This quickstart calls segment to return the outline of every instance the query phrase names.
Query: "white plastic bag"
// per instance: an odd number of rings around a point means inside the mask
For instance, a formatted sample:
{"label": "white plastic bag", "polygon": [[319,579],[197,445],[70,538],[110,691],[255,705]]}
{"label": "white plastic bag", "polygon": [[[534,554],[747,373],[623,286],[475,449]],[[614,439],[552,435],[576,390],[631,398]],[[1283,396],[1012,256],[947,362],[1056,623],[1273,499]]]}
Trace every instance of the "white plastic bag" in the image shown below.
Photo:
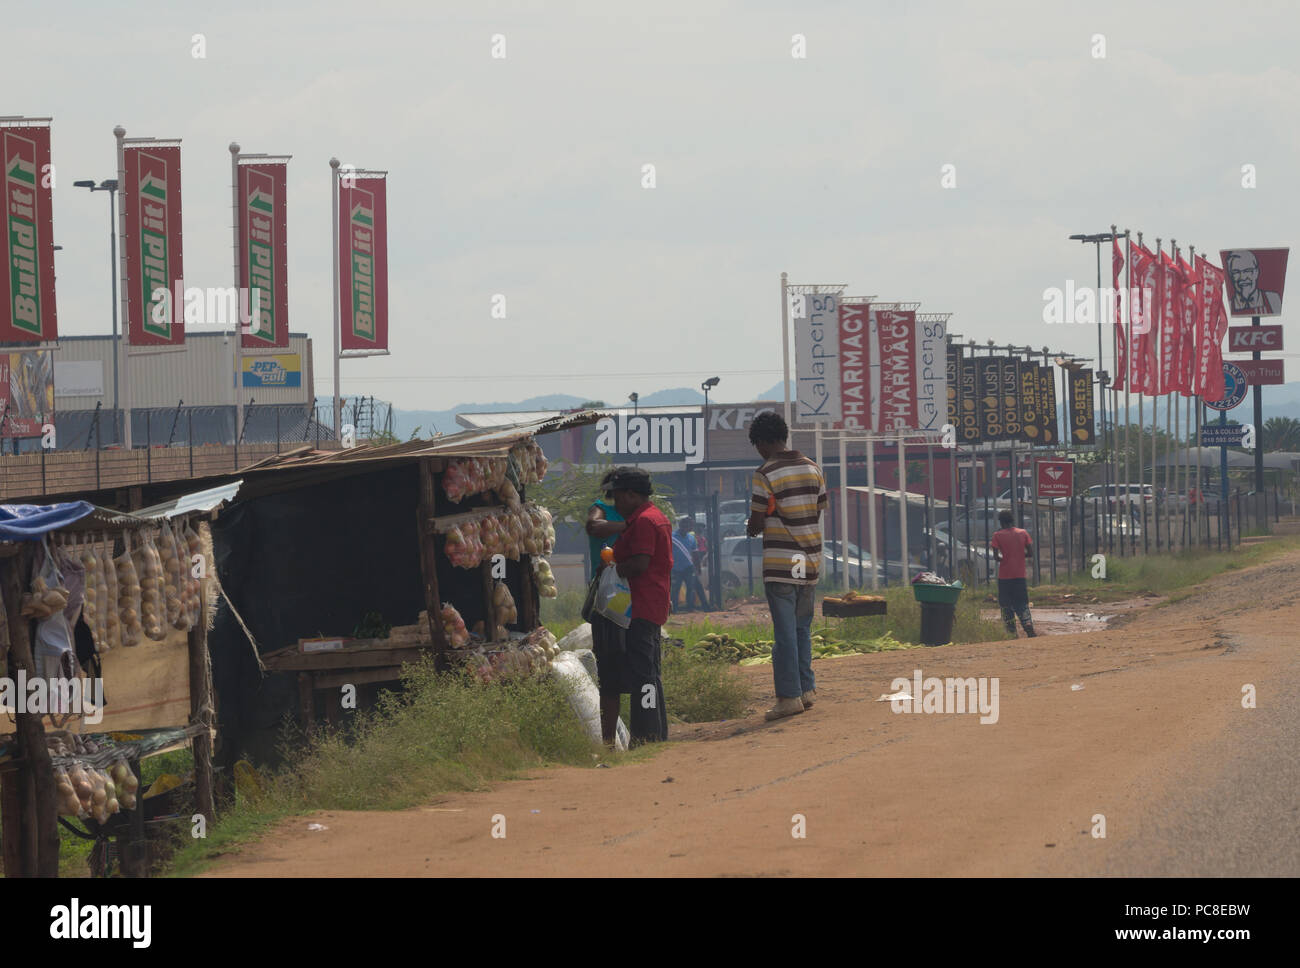
{"label": "white plastic bag", "polygon": [[592,628],[590,623],[583,623],[559,640],[557,644],[560,651],[574,651],[592,648]]}
{"label": "white plastic bag", "polygon": [[625,580],[617,574],[615,567],[609,566],[602,570],[596,596],[596,607],[598,612],[625,630],[630,626],[631,618],[630,614],[632,607],[630,588]]}
{"label": "white plastic bag", "polygon": [[[600,715],[600,697],[596,685],[578,657],[572,652],[563,652],[551,661],[551,672],[569,685],[569,702],[592,740],[597,743],[602,742]],[[628,733],[620,717],[616,727],[615,747],[621,750],[627,749]]]}

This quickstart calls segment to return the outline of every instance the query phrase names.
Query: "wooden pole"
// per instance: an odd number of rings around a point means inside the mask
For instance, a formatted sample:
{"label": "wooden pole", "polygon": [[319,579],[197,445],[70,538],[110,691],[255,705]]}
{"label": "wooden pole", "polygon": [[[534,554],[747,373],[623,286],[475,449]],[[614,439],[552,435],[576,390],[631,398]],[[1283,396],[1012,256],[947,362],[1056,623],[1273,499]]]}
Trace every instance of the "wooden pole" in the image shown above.
{"label": "wooden pole", "polygon": [[[60,841],[57,820],[57,803],[52,763],[48,749],[41,715],[22,712],[20,707],[16,712],[17,732],[23,763],[19,770],[27,774],[33,797],[31,808],[31,827],[24,831],[25,867],[23,872],[42,877],[58,877]],[[9,674],[15,678],[22,671],[30,682],[37,677],[26,620],[20,614],[22,594],[30,575],[36,548],[30,543],[24,543],[18,555],[3,562],[3,596],[9,642]],[[33,844],[35,849],[34,868],[26,867]]]}
{"label": "wooden pole", "polygon": [[196,807],[210,825],[215,822],[212,759],[212,731],[214,724],[213,688],[211,666],[207,640],[207,595],[201,593],[199,622],[188,632],[189,675],[191,724],[203,726],[203,731],[193,738],[192,745],[195,767]]}
{"label": "wooden pole", "polygon": [[424,595],[431,640],[437,653],[444,653],[449,647],[440,615],[441,607],[437,578],[437,557],[434,524],[436,501],[433,458],[426,458],[420,461],[420,500],[417,511],[417,533],[419,544],[421,569],[424,586]]}

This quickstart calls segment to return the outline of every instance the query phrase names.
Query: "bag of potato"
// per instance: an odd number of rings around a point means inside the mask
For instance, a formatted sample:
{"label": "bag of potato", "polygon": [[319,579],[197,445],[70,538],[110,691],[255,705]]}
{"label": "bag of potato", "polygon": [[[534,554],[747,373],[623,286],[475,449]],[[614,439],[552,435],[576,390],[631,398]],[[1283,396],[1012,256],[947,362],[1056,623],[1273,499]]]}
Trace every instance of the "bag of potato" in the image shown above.
{"label": "bag of potato", "polygon": [[128,535],[124,540],[125,550],[113,561],[118,587],[118,611],[121,629],[121,645],[133,647],[140,645],[144,638],[144,630],[142,622],[142,589],[135,561],[130,548],[130,539]]}
{"label": "bag of potato", "polygon": [[184,561],[187,556],[183,555],[173,532],[168,523],[164,521],[161,528],[160,538],[157,544],[163,572],[163,592],[165,617],[168,627],[187,632],[190,627],[189,616],[185,600],[185,576]]}
{"label": "bag of potato", "polygon": [[166,631],[163,596],[163,576],[161,560],[151,534],[146,530],[139,535],[139,547],[132,553],[141,591],[140,619],[145,637],[155,641],[163,641],[166,636]]}
{"label": "bag of potato", "polygon": [[109,647],[122,645],[122,629],[119,611],[120,599],[116,568],[113,561],[111,540],[106,538],[97,552],[101,564],[100,574],[103,585],[104,616],[106,629],[106,643]]}

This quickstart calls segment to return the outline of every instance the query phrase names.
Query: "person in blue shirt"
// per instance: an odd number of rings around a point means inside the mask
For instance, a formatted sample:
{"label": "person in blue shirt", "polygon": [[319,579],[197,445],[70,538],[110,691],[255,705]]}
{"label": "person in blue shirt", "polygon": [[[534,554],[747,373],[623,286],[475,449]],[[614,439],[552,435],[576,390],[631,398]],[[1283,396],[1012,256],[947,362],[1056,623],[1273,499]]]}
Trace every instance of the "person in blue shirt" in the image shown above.
{"label": "person in blue shirt", "polygon": [[624,520],[615,507],[606,490],[613,474],[611,470],[601,481],[601,496],[597,498],[589,508],[585,529],[589,537],[590,560],[588,581],[595,577],[601,566],[600,553],[603,548],[611,546],[626,527]]}
{"label": "person in blue shirt", "polygon": [[[677,522],[678,526],[672,537],[673,562],[672,567],[670,600],[674,611],[694,611],[697,600],[701,610],[706,607],[702,589],[696,570],[695,562],[697,547],[696,537],[693,533],[694,521],[688,516],[683,516]],[[678,593],[684,585],[686,590],[685,608],[678,610]]]}

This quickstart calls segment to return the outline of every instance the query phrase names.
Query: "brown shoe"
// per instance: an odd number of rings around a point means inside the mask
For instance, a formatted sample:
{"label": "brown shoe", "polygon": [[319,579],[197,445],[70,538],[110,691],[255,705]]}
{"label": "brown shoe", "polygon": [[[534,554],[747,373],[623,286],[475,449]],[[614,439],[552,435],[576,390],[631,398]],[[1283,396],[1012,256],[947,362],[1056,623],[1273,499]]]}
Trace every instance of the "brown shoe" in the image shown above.
{"label": "brown shoe", "polygon": [[765,719],[771,721],[805,712],[803,703],[799,697],[785,698],[778,697],[776,705],[766,712]]}
{"label": "brown shoe", "polygon": [[815,689],[803,693],[801,699],[805,710],[811,708],[814,704],[816,697]]}

